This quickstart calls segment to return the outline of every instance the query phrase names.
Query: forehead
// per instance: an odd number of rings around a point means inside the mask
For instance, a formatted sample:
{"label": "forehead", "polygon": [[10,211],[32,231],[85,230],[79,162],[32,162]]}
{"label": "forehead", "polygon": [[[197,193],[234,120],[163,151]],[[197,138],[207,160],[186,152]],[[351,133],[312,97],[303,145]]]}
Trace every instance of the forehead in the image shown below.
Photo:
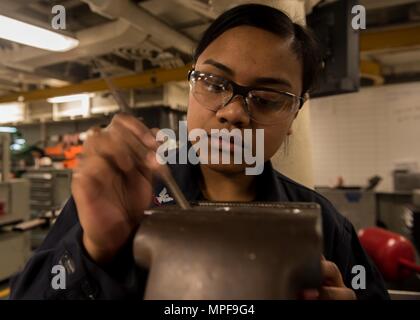
{"label": "forehead", "polygon": [[228,30],[213,41],[203,52],[199,57],[197,61],[197,66],[201,65],[206,59],[213,59],[231,68],[235,73],[235,78],[244,82],[251,81],[255,78],[262,77],[276,77],[280,76],[288,79],[297,90],[301,85],[301,64],[296,55],[291,48],[293,38],[284,38],[270,32],[255,27],[247,26],[240,26]]}

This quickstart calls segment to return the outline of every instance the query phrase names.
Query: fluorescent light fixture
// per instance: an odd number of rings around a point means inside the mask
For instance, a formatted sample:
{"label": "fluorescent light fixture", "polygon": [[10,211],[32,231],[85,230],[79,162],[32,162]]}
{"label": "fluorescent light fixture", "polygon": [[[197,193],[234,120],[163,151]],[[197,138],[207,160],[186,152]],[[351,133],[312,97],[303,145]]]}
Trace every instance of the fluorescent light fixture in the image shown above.
{"label": "fluorescent light fixture", "polygon": [[13,102],[11,103],[0,103],[0,123],[10,123],[14,122],[23,121],[24,119],[25,113],[24,104],[22,103],[17,102]]}
{"label": "fluorescent light fixture", "polygon": [[46,50],[62,52],[67,51],[75,47],[79,44],[78,40],[49,30],[1,15],[0,16],[0,38],[6,39],[15,42],[34,47]]}
{"label": "fluorescent light fixture", "polygon": [[16,133],[17,131],[18,130],[14,127],[6,127],[2,126],[1,128],[0,126],[0,132],[5,133]]}
{"label": "fluorescent light fixture", "polygon": [[91,93],[83,93],[81,94],[77,94],[65,96],[60,96],[47,99],[47,101],[53,104],[53,120],[57,120],[64,117],[72,117],[81,116],[85,117],[90,114],[91,102],[90,98],[95,95]]}
{"label": "fluorescent light fixture", "polygon": [[65,103],[69,102],[80,101],[93,96],[93,94],[90,94],[85,93],[81,94],[77,94],[64,96],[59,96],[51,98],[49,98],[46,100],[50,103]]}

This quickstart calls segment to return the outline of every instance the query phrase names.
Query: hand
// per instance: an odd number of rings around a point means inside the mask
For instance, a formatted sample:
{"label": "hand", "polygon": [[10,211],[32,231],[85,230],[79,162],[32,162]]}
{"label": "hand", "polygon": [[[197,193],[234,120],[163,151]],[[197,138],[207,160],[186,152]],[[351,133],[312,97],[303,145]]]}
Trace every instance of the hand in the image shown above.
{"label": "hand", "polygon": [[323,284],[319,290],[314,289],[304,290],[303,295],[303,299],[308,300],[356,300],[355,292],[351,289],[346,287],[343,281],[342,276],[339,269],[335,263],[328,261],[322,256],[321,265],[321,270],[323,277]]}
{"label": "hand", "polygon": [[[83,155],[78,167],[74,171],[72,182],[72,192],[77,208],[80,222],[83,229],[83,243],[86,250],[93,260],[99,263],[110,261],[120,249],[129,239],[140,222],[144,210],[149,207],[152,197],[152,174],[159,166],[155,158],[157,145],[153,132],[137,119],[131,116],[123,114],[117,114],[112,120],[109,126],[102,130],[97,128],[90,130],[88,137],[84,144]],[[140,150],[147,150],[146,154]]]}

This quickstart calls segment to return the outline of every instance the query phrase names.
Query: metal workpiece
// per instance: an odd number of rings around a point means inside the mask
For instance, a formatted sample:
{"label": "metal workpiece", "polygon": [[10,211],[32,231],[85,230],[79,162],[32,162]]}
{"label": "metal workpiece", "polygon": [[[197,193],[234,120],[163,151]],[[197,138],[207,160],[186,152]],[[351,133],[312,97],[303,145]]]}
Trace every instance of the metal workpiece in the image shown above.
{"label": "metal workpiece", "polygon": [[318,204],[280,203],[206,203],[196,204],[191,210],[183,210],[176,207],[157,208],[146,211],[146,216],[138,230],[134,240],[133,250],[136,263],[140,266],[149,269],[149,273],[144,299],[296,299],[302,288],[318,288],[321,283],[320,259],[322,252],[321,215]]}

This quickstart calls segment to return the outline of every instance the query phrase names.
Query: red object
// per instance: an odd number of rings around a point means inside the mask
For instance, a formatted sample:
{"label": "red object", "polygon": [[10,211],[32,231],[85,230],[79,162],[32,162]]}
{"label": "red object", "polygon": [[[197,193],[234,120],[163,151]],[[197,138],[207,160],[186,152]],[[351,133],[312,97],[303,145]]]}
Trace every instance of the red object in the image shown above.
{"label": "red object", "polygon": [[66,159],[63,163],[64,168],[73,169],[77,166],[78,162],[78,155],[82,153],[83,151],[83,147],[82,145],[78,145],[76,146],[71,146],[64,151],[64,155]]}
{"label": "red object", "polygon": [[4,203],[2,202],[0,202],[0,216],[5,214],[4,207]]}
{"label": "red object", "polygon": [[373,260],[385,279],[389,281],[401,280],[410,277],[415,272],[420,273],[420,266],[415,264],[415,248],[409,240],[400,235],[381,228],[373,227],[360,230],[358,235],[362,245],[368,254]]}
{"label": "red object", "polygon": [[78,162],[78,157],[83,151],[83,146],[81,145],[71,145],[65,148],[62,147],[64,146],[60,143],[55,146],[51,147],[46,147],[44,150],[47,156],[64,156],[65,160],[63,162],[63,167],[69,169],[73,169],[77,166]]}

